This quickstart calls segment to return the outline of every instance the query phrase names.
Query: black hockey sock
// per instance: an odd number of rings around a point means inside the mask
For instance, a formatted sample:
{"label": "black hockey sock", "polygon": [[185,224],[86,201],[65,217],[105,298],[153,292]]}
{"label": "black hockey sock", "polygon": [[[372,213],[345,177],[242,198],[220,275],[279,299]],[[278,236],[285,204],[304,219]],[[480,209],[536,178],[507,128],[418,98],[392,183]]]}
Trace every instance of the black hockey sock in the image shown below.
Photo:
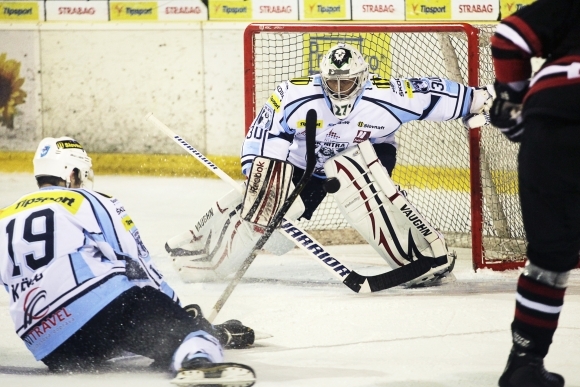
{"label": "black hockey sock", "polygon": [[532,353],[542,358],[546,356],[558,323],[559,316],[563,303],[565,288],[557,288],[547,285],[525,276],[520,275],[518,282],[516,300],[515,317],[511,325],[514,345],[518,348],[525,352]]}

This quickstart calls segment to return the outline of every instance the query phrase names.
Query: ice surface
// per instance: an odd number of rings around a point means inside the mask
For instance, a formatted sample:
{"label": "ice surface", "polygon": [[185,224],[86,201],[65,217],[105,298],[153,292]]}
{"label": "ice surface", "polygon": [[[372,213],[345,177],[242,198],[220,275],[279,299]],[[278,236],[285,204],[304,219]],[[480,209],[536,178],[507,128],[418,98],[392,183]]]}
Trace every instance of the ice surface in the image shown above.
{"label": "ice surface", "polygon": [[[469,250],[457,249],[459,257],[455,271],[457,282],[433,288],[408,290],[400,287],[368,295],[357,295],[332,278],[316,263],[296,249],[283,257],[259,255],[216,319],[216,324],[235,317],[255,329],[272,334],[271,338],[259,341],[251,350],[226,350],[226,360],[246,363],[256,370],[259,387],[287,387],[353,387],[473,387],[496,386],[510,348],[509,326],[513,316],[517,271],[500,273],[484,270],[473,273]],[[219,180],[151,177],[97,176],[94,189],[119,197],[137,225],[154,259],[185,304],[197,303],[209,312],[227,283],[185,284],[180,280],[163,248],[168,238],[191,227],[215,199],[228,192],[228,186]],[[96,374],[50,375],[43,364],[35,361],[15,333],[8,312],[8,295],[2,291],[0,298],[0,386],[129,387],[170,386],[168,374],[148,371],[148,359],[138,358],[114,364],[113,370]],[[564,374],[567,380],[566,386],[580,387],[580,275],[576,270],[572,276],[552,349],[546,360],[547,369]],[[329,246],[339,259],[353,268],[369,273],[387,267],[367,246]],[[32,176],[25,174],[0,174],[0,208],[36,188]]]}

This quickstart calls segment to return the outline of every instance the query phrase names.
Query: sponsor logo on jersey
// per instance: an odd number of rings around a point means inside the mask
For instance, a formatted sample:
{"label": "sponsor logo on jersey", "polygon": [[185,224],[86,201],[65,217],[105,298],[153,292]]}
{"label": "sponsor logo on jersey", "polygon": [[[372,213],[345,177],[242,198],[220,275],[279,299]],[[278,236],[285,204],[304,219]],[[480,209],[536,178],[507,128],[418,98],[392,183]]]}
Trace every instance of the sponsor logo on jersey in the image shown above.
{"label": "sponsor logo on jersey", "polygon": [[274,108],[275,112],[279,112],[281,106],[281,102],[279,96],[275,93],[273,94],[272,94],[268,100],[268,103]]}
{"label": "sponsor logo on jersey", "polygon": [[330,132],[326,134],[326,139],[329,140],[333,140],[340,139],[340,136],[335,132],[331,130]]}
{"label": "sponsor logo on jersey", "polygon": [[[297,127],[300,128],[305,128],[306,126],[306,120],[298,120],[296,123]],[[316,123],[316,127],[317,129],[321,129],[323,126],[323,120],[317,120]]]}
{"label": "sponsor logo on jersey", "polygon": [[347,149],[349,142],[339,142],[329,141],[327,142],[317,142],[315,146],[316,151],[316,157],[317,161],[314,173],[318,175],[325,175],[324,168],[323,169],[324,164],[328,159],[341,152]]}
{"label": "sponsor logo on jersey", "polygon": [[338,125],[349,125],[350,123],[350,121],[346,120],[342,121],[340,121],[336,123],[328,123],[327,125],[328,127],[332,127]]}
{"label": "sponsor logo on jersey", "polygon": [[47,290],[42,290],[39,286],[31,289],[25,296],[23,304],[24,313],[24,317],[23,326],[25,328],[32,324],[36,320],[40,320],[48,314],[49,310],[49,306],[46,300],[47,296]]}
{"label": "sponsor logo on jersey", "polygon": [[128,231],[130,231],[135,225],[130,216],[127,215],[122,218],[122,222],[124,226],[124,228]]}
{"label": "sponsor logo on jersey", "polygon": [[11,284],[10,287],[13,303],[20,299],[20,294],[25,292],[44,277],[42,273],[36,273],[33,278],[22,278],[20,283]]}
{"label": "sponsor logo on jersey", "polygon": [[0,3],[0,20],[31,20],[36,21],[40,19],[40,15],[38,7],[38,2],[31,2],[23,1],[21,2],[4,2]]}
{"label": "sponsor logo on jersey", "polygon": [[354,143],[361,143],[367,140],[370,136],[371,132],[368,131],[358,130],[357,134],[354,139],[353,142]]}
{"label": "sponsor logo on jersey", "polygon": [[285,222],[279,227],[283,230],[297,242],[298,242],[307,250],[314,254],[317,258],[328,266],[333,268],[333,270],[343,277],[347,276],[351,272],[327,252],[319,245],[297,228],[288,222]]}
{"label": "sponsor logo on jersey", "polygon": [[59,204],[73,214],[77,212],[84,199],[82,195],[72,191],[68,192],[62,191],[43,191],[27,195],[21,200],[4,209],[0,214],[0,218],[3,218],[25,210],[48,204],[55,203]]}
{"label": "sponsor logo on jersey", "polygon": [[65,140],[56,142],[57,149],[83,149],[82,145],[81,145],[77,142],[73,140]]}
{"label": "sponsor logo on jersey", "polygon": [[[46,333],[55,332],[60,329],[61,326],[67,325],[71,321],[72,315],[65,307],[63,307],[54,312],[50,316],[46,317],[42,323],[32,329],[23,339],[28,345],[33,345],[37,341],[41,339]],[[29,317],[27,309],[25,312],[25,319]],[[24,328],[26,327],[33,321],[30,321],[27,325],[25,320]]]}
{"label": "sponsor logo on jersey", "polygon": [[358,127],[372,129],[380,130],[384,130],[385,128],[385,126],[381,126],[375,125],[367,124],[362,121],[359,121],[358,123]]}
{"label": "sponsor logo on jersey", "polygon": [[[149,256],[149,253],[147,249],[140,236],[139,232],[136,228],[131,231],[131,233],[136,243],[138,251],[138,256],[141,258],[145,258]],[[147,279],[147,275],[145,273],[144,279]]]}
{"label": "sponsor logo on jersey", "polygon": [[404,83],[405,88],[405,92],[408,98],[413,98],[413,88],[410,81],[409,80],[405,80]]}
{"label": "sponsor logo on jersey", "polygon": [[411,78],[406,82],[410,82],[410,86],[414,92],[428,92],[430,88],[429,84],[427,81],[417,78]]}
{"label": "sponsor logo on jersey", "polygon": [[276,89],[276,90],[279,94],[280,98],[281,101],[284,97],[284,92],[281,86],[279,84]]}
{"label": "sponsor logo on jersey", "polygon": [[138,20],[136,21],[147,20],[157,20],[157,12],[158,8],[156,2],[110,2],[110,16],[111,20],[127,21]]}
{"label": "sponsor logo on jersey", "polygon": [[393,92],[401,96],[405,96],[405,91],[403,85],[403,84],[400,79],[394,79],[395,84],[394,85],[391,81],[391,88]]}
{"label": "sponsor logo on jersey", "polygon": [[415,214],[413,210],[405,204],[399,209],[403,213],[422,235],[427,236],[433,234],[429,227],[424,224],[417,214]]}

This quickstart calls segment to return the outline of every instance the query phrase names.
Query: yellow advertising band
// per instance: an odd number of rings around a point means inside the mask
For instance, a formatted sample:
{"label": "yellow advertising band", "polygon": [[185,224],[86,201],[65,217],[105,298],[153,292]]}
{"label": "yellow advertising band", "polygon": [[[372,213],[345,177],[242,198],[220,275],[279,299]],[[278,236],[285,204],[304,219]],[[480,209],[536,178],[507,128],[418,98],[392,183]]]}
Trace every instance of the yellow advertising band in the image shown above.
{"label": "yellow advertising band", "polygon": [[[92,153],[91,157],[96,175],[128,175],[190,177],[216,178],[218,177],[200,163],[195,161],[188,155],[136,154],[106,154]],[[469,169],[426,166],[408,166],[399,164],[395,168],[392,179],[406,189],[418,188],[423,189],[438,189],[459,192],[470,192]],[[0,152],[0,172],[11,173],[32,173],[32,159],[34,155],[32,152]],[[237,180],[246,179],[241,173],[239,157],[233,156],[207,156],[210,160],[231,177]],[[492,171],[492,177],[499,193],[512,194],[517,194],[517,184],[510,184],[516,177],[516,171]]]}

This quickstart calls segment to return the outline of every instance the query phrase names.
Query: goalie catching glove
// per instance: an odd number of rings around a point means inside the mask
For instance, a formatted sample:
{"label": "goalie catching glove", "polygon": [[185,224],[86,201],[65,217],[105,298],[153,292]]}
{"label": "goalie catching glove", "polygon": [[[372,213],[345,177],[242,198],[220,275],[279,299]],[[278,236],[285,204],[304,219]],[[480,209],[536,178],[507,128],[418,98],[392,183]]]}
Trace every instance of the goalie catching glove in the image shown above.
{"label": "goalie catching glove", "polygon": [[469,115],[463,116],[462,121],[465,127],[469,129],[481,127],[490,123],[490,110],[493,102],[496,97],[495,91],[493,85],[486,85],[486,86],[475,88],[473,92]]}
{"label": "goalie catching glove", "polygon": [[431,269],[408,282],[407,285],[429,285],[447,276],[453,278],[450,274],[454,264],[454,255],[448,253],[444,238],[412,205],[392,181],[385,169],[380,163],[370,142],[366,141],[328,160],[324,166],[328,181],[324,188],[334,195],[334,199],[345,218],[394,270],[418,260],[427,260]]}
{"label": "goalie catching glove", "polygon": [[[174,265],[185,282],[207,282],[225,278],[238,270],[251,252],[254,246],[263,233],[264,229],[282,205],[292,188],[292,166],[285,162],[262,157],[256,157],[249,175],[244,198],[236,189],[230,192],[215,203],[199,220],[192,229],[168,240],[165,247],[174,260]],[[294,243],[282,235],[279,231],[275,231],[264,246],[264,250],[276,255],[282,255],[294,248]],[[285,216],[289,219],[296,219],[304,212],[304,205],[298,197]]]}

